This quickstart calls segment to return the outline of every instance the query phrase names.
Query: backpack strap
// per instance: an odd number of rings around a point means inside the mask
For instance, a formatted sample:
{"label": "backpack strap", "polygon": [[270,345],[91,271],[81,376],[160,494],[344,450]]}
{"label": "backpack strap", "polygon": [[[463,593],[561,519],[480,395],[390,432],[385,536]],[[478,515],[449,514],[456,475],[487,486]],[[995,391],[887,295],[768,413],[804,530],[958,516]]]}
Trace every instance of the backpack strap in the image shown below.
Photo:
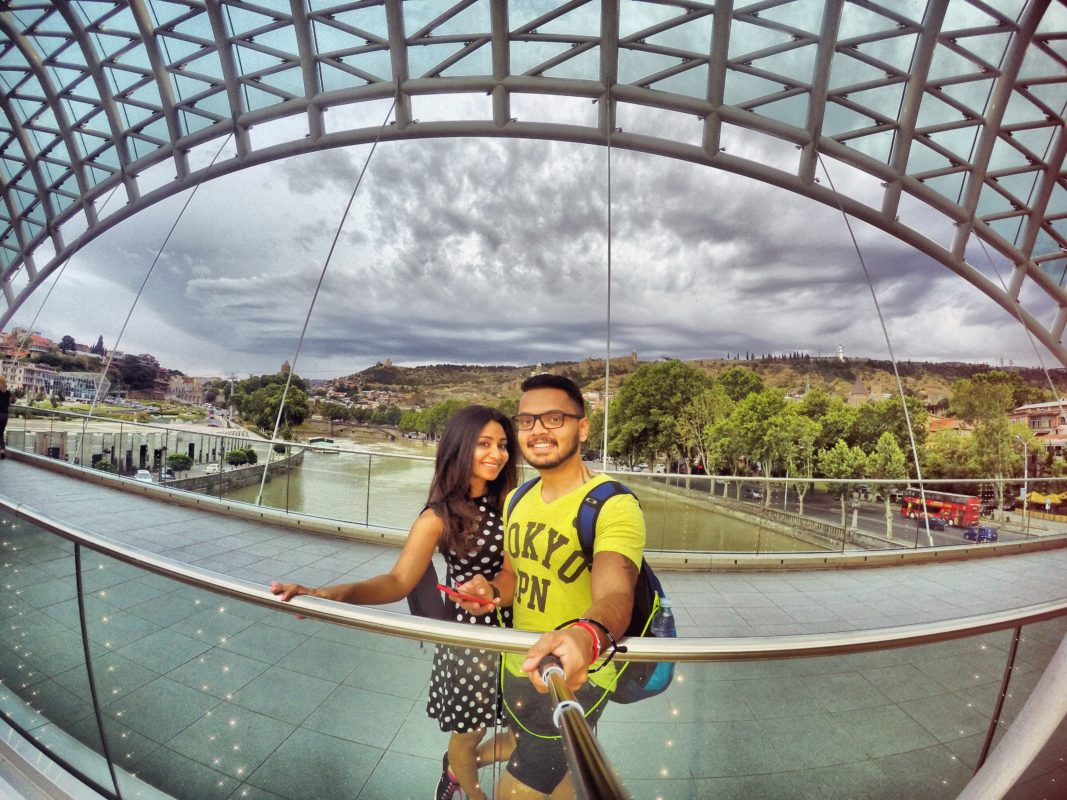
{"label": "backpack strap", "polygon": [[540,475],[526,481],[517,487],[512,494],[507,506],[507,515],[509,518],[517,504],[540,480]]}
{"label": "backpack strap", "polygon": [[591,562],[593,555],[595,533],[597,520],[605,503],[613,497],[622,494],[628,494],[637,498],[634,492],[619,481],[610,480],[599,484],[590,489],[580,504],[575,524],[578,532],[580,546]]}

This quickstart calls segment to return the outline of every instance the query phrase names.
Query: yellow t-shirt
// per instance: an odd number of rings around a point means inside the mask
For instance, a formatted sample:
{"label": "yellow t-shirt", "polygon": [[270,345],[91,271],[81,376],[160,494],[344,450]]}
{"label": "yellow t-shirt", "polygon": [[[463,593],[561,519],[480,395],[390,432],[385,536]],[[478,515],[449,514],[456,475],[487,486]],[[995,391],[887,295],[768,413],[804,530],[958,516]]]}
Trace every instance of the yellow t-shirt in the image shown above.
{"label": "yellow t-shirt", "polygon": [[[576,528],[576,520],[581,502],[595,485],[612,480],[607,476],[599,475],[549,504],[542,499],[540,482],[522,497],[511,514],[504,517],[504,540],[516,578],[513,612],[515,628],[542,632],[552,630],[564,622],[583,616],[592,603],[591,588],[591,562],[582,551]],[[645,541],[645,527],[640,505],[632,495],[620,493],[605,503],[598,516],[594,540],[594,553],[609,551],[620,553],[640,567]],[[589,677],[598,686],[610,687],[614,674],[614,663]],[[507,654],[504,662],[511,673],[522,676],[522,655]]]}

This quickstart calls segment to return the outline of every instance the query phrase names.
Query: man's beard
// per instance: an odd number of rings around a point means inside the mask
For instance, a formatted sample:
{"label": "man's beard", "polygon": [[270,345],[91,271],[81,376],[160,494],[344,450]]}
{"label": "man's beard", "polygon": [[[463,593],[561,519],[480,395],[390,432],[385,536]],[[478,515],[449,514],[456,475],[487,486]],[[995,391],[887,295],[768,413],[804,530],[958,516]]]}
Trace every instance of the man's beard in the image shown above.
{"label": "man's beard", "polygon": [[[576,436],[572,447],[567,451],[558,449],[553,453],[538,457],[527,453],[524,448],[523,455],[528,464],[537,469],[552,469],[559,466],[575,455],[581,446],[581,443]],[[548,459],[544,461],[538,461],[537,458]],[[560,443],[556,439],[557,449]]]}

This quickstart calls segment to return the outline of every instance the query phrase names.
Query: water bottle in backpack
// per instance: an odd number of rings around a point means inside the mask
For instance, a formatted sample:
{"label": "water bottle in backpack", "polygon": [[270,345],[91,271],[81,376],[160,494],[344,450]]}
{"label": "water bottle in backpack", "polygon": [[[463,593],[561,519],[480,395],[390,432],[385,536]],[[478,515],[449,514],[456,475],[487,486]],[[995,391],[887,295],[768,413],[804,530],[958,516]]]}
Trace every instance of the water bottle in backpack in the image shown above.
{"label": "water bottle in backpack", "polygon": [[653,637],[660,638],[677,637],[676,621],[671,608],[671,601],[665,596],[661,596],[660,601],[660,607],[653,619],[649,631]]}

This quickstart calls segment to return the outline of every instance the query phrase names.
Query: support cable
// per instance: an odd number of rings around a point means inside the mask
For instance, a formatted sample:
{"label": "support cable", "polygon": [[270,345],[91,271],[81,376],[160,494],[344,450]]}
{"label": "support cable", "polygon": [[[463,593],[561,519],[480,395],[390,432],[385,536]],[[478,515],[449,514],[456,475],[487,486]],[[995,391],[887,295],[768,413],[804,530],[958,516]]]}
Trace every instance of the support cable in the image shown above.
{"label": "support cable", "polygon": [[[353,188],[336,230],[324,262],[308,308],[297,345],[285,383],[271,439],[272,443],[276,440],[285,408],[286,401],[313,311],[334,252],[357,193],[372,158],[398,102],[398,97],[394,96],[393,101],[385,116]],[[256,501],[257,506],[262,505],[262,496],[270,465],[270,453],[269,449],[265,462]]]}
{"label": "support cable", "polygon": [[[870,273],[849,218],[842,205],[831,177],[820,152],[816,151],[816,155],[836,201],[843,218],[865,278],[878,318],[886,344],[899,394],[910,441],[915,471],[924,511],[926,508],[926,497],[917,444],[903,386],[884,315],[880,306]],[[929,526],[929,520],[925,517],[928,546],[933,546],[933,538]]]}
{"label": "support cable", "polygon": [[118,350],[128,324],[151,276],[174,232],[201,186],[210,174],[212,168],[226,147],[233,133],[226,136],[217,152],[187,197],[163,241],[160,245],[140,285],[113,346],[104,365],[100,380],[87,416],[83,421],[83,427],[82,434],[85,434],[88,418],[92,416],[99,398],[100,390],[109,371],[114,355]]}

